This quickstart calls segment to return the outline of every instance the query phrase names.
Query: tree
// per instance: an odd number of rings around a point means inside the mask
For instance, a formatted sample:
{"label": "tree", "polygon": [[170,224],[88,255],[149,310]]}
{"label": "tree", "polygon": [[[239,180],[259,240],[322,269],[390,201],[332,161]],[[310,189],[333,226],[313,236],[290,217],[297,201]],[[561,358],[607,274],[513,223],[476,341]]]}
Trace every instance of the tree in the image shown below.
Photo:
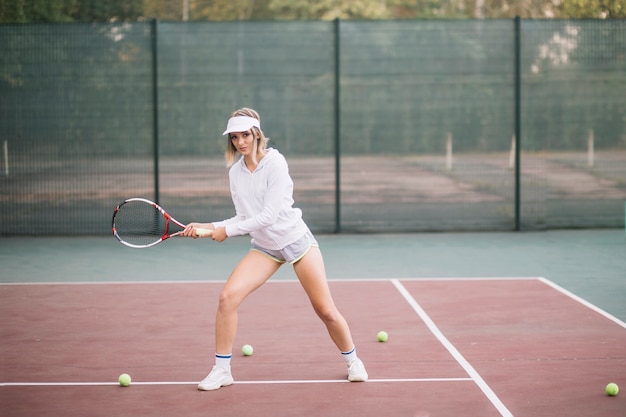
{"label": "tree", "polygon": [[267,0],[263,1],[249,0],[217,0],[213,1],[193,1],[190,5],[192,20],[255,20],[257,17],[257,13],[260,13],[263,7],[263,4],[267,4]]}
{"label": "tree", "polygon": [[273,11],[278,19],[297,20],[331,20],[335,18],[348,19],[385,19],[393,17],[387,5],[388,1],[382,0],[353,0],[349,1],[333,0],[323,0],[319,1],[305,0],[271,0],[269,3],[269,9]]}
{"label": "tree", "polygon": [[131,21],[136,20],[143,14],[143,0],[111,0],[107,1],[95,0],[0,0],[0,23],[36,23],[59,22],[107,22],[113,20]]}
{"label": "tree", "polygon": [[331,20],[335,18],[346,20],[456,18],[467,18],[508,19],[518,16],[525,18],[626,18],[626,5],[623,0],[317,0],[105,0],[0,0],[0,23],[90,22],[131,21],[146,18],[155,18],[166,21],[183,21],[184,10],[188,12],[189,20],[202,21],[263,20]]}
{"label": "tree", "polygon": [[74,3],[76,1],[66,0],[0,0],[0,23],[24,23],[57,22],[72,21],[70,13],[76,10]]}
{"label": "tree", "polygon": [[165,21],[178,21],[182,20],[183,10],[183,0],[178,1],[166,0],[144,0],[143,16],[147,18],[154,18]]}
{"label": "tree", "polygon": [[623,0],[563,0],[558,7],[560,17],[575,18],[599,18],[603,19],[612,18],[626,18],[626,5]]}

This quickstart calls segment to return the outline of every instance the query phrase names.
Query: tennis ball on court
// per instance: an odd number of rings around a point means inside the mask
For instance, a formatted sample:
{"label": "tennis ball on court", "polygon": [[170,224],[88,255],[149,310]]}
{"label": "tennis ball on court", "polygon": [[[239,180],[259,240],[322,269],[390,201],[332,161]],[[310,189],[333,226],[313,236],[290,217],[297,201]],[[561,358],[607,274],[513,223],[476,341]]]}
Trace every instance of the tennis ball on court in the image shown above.
{"label": "tennis ball on court", "polygon": [[242,347],[242,354],[245,356],[251,356],[253,353],[253,348],[251,345],[247,344]]}
{"label": "tennis ball on court", "polygon": [[388,340],[388,336],[387,332],[383,331],[379,331],[377,334],[377,338],[379,342],[385,342]]}
{"label": "tennis ball on court", "polygon": [[619,390],[619,388],[617,384],[615,383],[609,383],[606,387],[606,391],[607,395],[611,396],[615,396],[618,394]]}
{"label": "tennis ball on court", "polygon": [[129,386],[131,383],[131,376],[125,373],[119,376],[118,381],[120,386],[125,387]]}

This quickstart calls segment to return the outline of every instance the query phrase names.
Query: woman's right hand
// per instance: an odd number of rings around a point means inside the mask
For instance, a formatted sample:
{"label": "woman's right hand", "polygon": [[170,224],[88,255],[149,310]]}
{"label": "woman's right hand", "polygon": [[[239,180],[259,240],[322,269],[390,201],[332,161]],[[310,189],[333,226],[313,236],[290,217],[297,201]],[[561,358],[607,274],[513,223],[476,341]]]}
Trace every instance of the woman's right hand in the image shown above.
{"label": "woman's right hand", "polygon": [[215,229],[212,223],[202,223],[192,222],[187,225],[184,230],[181,234],[182,236],[195,238],[202,237],[212,237],[212,233]]}

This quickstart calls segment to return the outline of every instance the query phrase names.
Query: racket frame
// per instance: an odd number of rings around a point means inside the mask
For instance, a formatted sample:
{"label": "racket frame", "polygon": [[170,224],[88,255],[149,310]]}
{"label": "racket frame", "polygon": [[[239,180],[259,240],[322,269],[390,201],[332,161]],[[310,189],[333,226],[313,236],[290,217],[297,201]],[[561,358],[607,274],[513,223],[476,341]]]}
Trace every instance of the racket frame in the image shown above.
{"label": "racket frame", "polygon": [[[143,198],[135,197],[137,198],[130,198],[125,200],[116,206],[112,219],[112,232],[118,241],[126,246],[139,249],[148,248],[156,245],[171,237],[177,236],[183,232],[182,230],[171,234],[168,233],[169,229],[170,221],[183,229],[187,226],[180,222],[166,212],[163,208],[153,201]],[[165,220],[165,230],[162,236],[157,240],[148,244],[140,245],[127,242],[121,238],[117,232],[115,225],[115,218],[121,207],[125,204],[134,201],[139,201],[151,205],[161,213]]]}

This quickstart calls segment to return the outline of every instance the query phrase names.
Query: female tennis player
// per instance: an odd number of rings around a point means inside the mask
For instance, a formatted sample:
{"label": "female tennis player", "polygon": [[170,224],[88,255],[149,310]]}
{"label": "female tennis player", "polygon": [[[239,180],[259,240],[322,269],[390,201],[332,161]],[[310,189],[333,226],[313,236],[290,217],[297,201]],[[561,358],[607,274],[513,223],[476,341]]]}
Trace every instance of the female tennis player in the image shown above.
{"label": "female tennis player", "polygon": [[245,298],[267,281],[285,262],[291,264],[315,311],[325,325],[331,337],[347,364],[349,381],[367,381],[368,375],[362,362],[358,357],[348,324],[335,305],[328,284],[322,255],[316,240],[302,218],[301,210],[293,207],[293,184],[285,158],[278,150],[267,147],[267,140],[260,127],[260,117],[256,111],[248,108],[243,108],[231,113],[224,135],[228,135],[226,157],[229,174],[231,195],[237,215],[227,220],[211,223],[190,222],[184,230],[184,236],[196,237],[195,228],[212,229],[211,237],[220,243],[229,237],[248,234],[252,237],[250,250],[233,270],[220,294],[215,326],[215,364],[208,376],[199,383],[198,390],[215,390],[234,383],[230,367],[232,351],[238,323],[238,308]]}

